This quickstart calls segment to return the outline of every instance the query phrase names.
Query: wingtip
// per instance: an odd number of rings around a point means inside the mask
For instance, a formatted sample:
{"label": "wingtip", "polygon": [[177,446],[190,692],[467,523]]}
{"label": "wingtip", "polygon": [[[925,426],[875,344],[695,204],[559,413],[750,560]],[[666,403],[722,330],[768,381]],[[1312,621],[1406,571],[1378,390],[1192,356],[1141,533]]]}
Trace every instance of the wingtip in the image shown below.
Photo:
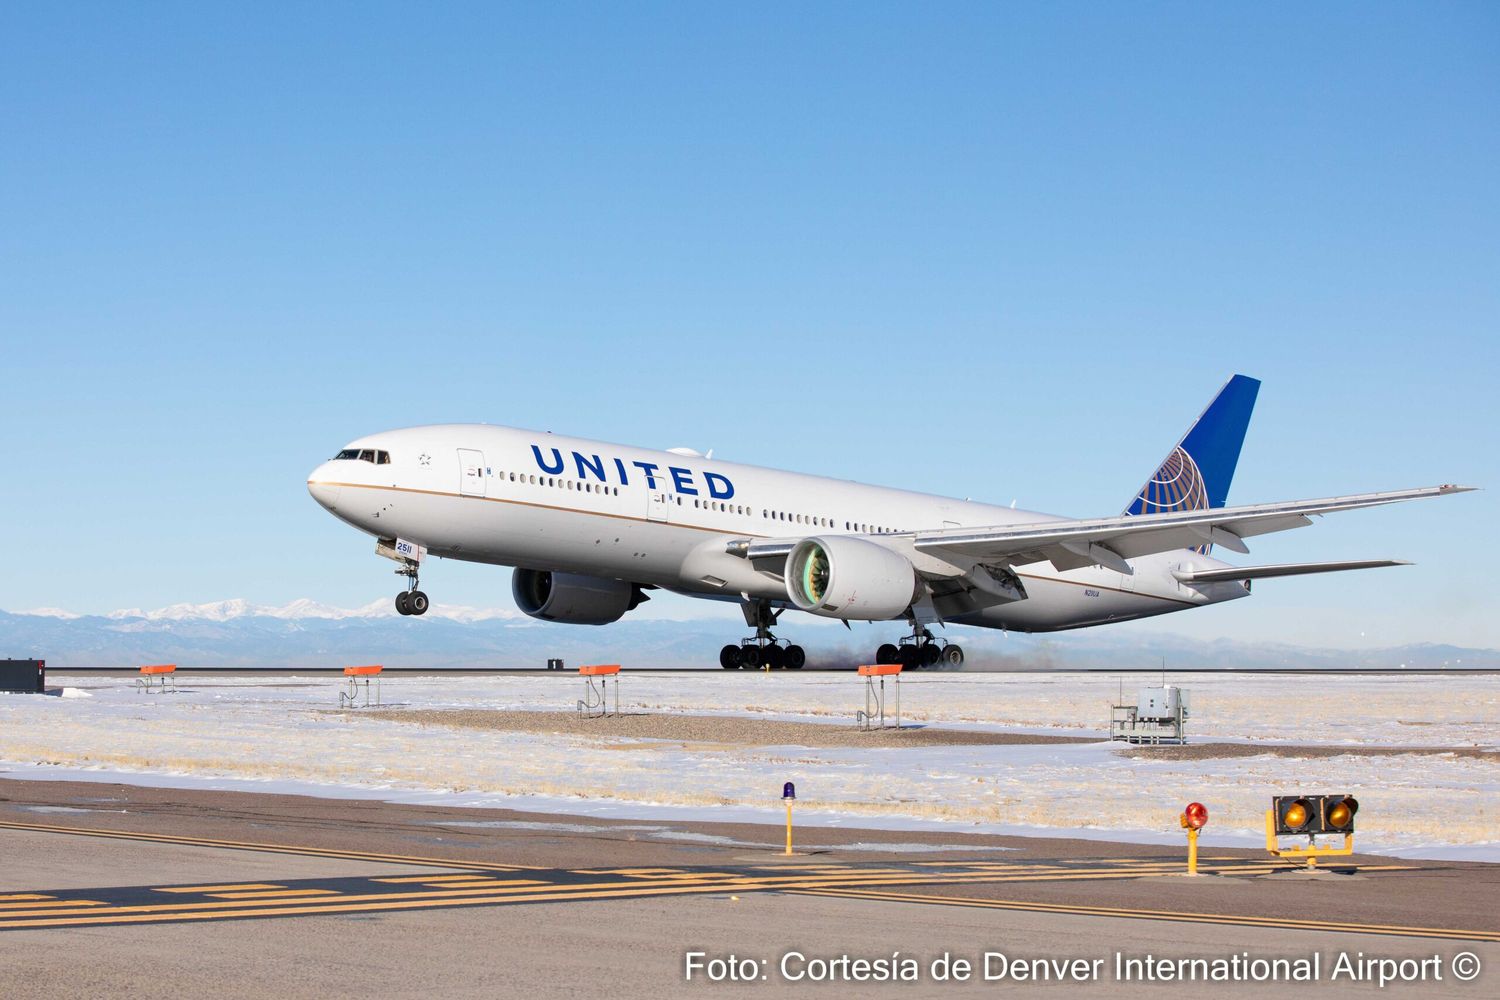
{"label": "wingtip", "polygon": [[1436,488],[1441,494],[1450,494],[1477,491],[1482,490],[1482,487],[1454,484],[1443,484]]}

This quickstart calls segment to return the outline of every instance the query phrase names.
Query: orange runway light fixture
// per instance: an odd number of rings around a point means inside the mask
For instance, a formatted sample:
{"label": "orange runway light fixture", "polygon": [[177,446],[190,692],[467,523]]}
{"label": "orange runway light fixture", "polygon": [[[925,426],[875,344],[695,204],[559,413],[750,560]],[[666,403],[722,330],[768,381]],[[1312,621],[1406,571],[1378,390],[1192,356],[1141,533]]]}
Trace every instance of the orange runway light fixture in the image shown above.
{"label": "orange runway light fixture", "polygon": [[856,721],[862,730],[883,729],[886,725],[886,678],[893,678],[895,699],[895,728],[901,729],[900,714],[901,680],[903,664],[898,663],[858,665],[857,672],[865,680],[865,710],[856,712]]}
{"label": "orange runway light fixture", "polygon": [[[364,707],[377,706],[381,704],[380,680],[383,669],[383,665],[356,665],[343,667],[343,674],[347,680],[347,687],[340,692],[340,707],[358,707],[362,695]],[[373,701],[371,686],[374,680]]]}
{"label": "orange runway light fixture", "polygon": [[136,689],[147,693],[158,692],[175,691],[175,673],[177,669],[176,664],[154,664],[139,666],[139,675],[136,679],[135,684]]}
{"label": "orange runway light fixture", "polygon": [[613,684],[613,715],[619,717],[619,677],[622,667],[618,664],[596,664],[579,666],[578,672],[585,682],[585,697],[576,703],[578,715],[582,718],[601,718],[611,714],[608,703],[609,693],[608,688]]}

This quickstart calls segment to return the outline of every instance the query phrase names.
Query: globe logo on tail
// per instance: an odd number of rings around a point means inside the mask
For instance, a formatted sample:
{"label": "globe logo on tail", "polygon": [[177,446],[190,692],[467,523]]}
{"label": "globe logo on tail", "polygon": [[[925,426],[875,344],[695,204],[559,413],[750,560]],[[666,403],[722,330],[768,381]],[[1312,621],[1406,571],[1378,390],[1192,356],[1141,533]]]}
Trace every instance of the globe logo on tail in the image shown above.
{"label": "globe logo on tail", "polygon": [[1177,446],[1144,487],[1139,497],[1139,509],[1133,513],[1147,514],[1208,509],[1206,485],[1197,464],[1185,450]]}
{"label": "globe logo on tail", "polygon": [[[1205,483],[1200,469],[1189,453],[1179,446],[1167,458],[1145,485],[1128,513],[1135,514],[1151,514],[1208,509],[1209,505]],[[1202,544],[1195,550],[1206,555],[1212,546]]]}

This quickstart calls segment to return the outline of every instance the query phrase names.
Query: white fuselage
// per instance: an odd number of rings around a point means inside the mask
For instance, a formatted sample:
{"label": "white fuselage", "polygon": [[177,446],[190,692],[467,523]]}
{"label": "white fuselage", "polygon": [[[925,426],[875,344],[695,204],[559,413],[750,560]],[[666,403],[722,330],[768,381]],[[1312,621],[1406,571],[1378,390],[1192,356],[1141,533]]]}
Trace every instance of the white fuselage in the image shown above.
{"label": "white fuselage", "polygon": [[[693,454],[650,450],[499,426],[459,424],[402,429],[359,438],[347,451],[378,451],[390,456],[384,464],[353,458],[331,460],[311,472],[307,487],[318,502],[346,522],[378,538],[410,540],[445,558],[622,580],[714,599],[788,601],[784,582],[726,550],[734,540],[846,534],[876,536],[923,530],[1042,522],[1056,518],[1034,512],[710,459]],[[1059,573],[1047,561],[1016,567],[1029,597],[953,620],[963,624],[1028,631],[1065,629],[1151,616],[1245,596],[1249,589],[1239,582],[1187,586],[1177,580],[1172,570],[1226,565],[1194,550],[1183,550],[1131,560],[1132,575],[1096,566]]]}

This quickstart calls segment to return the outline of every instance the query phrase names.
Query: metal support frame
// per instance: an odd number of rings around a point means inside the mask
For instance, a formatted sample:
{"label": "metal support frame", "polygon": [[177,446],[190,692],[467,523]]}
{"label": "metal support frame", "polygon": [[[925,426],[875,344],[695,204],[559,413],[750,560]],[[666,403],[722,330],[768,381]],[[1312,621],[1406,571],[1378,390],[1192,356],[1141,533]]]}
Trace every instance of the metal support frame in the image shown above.
{"label": "metal support frame", "polygon": [[1314,869],[1319,858],[1348,856],[1354,853],[1352,832],[1344,833],[1344,845],[1340,848],[1318,847],[1315,835],[1308,834],[1309,843],[1308,847],[1284,848],[1279,846],[1276,834],[1276,823],[1274,810],[1266,810],[1266,849],[1272,856],[1289,860],[1305,860],[1307,869]]}
{"label": "metal support frame", "polygon": [[1186,692],[1182,692],[1175,716],[1156,719],[1138,718],[1138,706],[1130,704],[1111,704],[1110,737],[1112,741],[1121,741],[1136,745],[1185,745],[1188,741],[1186,734],[1186,722],[1190,715]]}
{"label": "metal support frame", "polygon": [[[901,729],[900,712],[901,675],[902,668],[900,664],[883,665],[861,665],[858,672],[865,678],[865,709],[856,713],[856,719],[860,729],[867,731],[887,728]],[[888,727],[886,721],[887,694],[885,684],[887,676],[893,678],[895,702],[894,723],[892,727]]]}
{"label": "metal support frame", "polygon": [[163,665],[151,667],[142,667],[140,676],[135,679],[134,683],[138,692],[151,693],[176,693],[175,680],[175,665]]}
{"label": "metal support frame", "polygon": [[[382,706],[381,689],[381,673],[383,668],[379,666],[363,666],[361,667],[345,667],[344,672],[347,684],[346,690],[340,690],[339,701],[341,708],[365,707],[378,707]],[[373,682],[374,698],[370,697]],[[363,704],[359,703],[362,694]]]}
{"label": "metal support frame", "polygon": [[[579,672],[585,682],[585,697],[576,703],[577,714],[582,718],[602,718],[612,715],[616,717],[620,716],[619,699],[619,665],[580,666]],[[609,698],[611,686],[613,690],[613,712],[609,708]]]}

